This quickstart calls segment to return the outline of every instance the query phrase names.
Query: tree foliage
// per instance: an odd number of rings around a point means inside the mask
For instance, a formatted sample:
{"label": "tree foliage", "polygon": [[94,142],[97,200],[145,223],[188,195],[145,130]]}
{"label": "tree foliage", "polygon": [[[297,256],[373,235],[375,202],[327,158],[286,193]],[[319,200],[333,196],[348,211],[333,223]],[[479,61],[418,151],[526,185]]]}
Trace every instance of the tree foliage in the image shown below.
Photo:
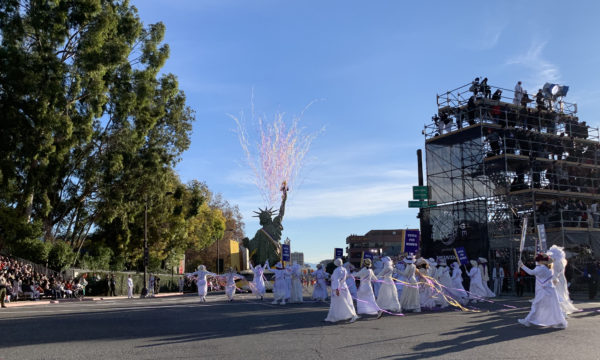
{"label": "tree foliage", "polygon": [[[161,23],[144,26],[135,8],[126,1],[112,0],[2,0],[0,4],[0,153],[0,246],[14,250],[25,240],[43,238],[46,242],[59,244],[51,249],[49,256],[55,267],[64,267],[68,257],[62,252],[65,244],[76,252],[89,246],[88,258],[95,252],[94,240],[111,251],[113,266],[134,265],[140,261],[143,236],[144,210],[148,206],[150,254],[161,261],[178,256],[188,247],[203,248],[216,236],[222,236],[225,228],[223,215],[220,210],[210,206],[210,193],[203,183],[182,184],[173,170],[181,155],[189,146],[194,112],[186,105],[186,98],[173,74],[162,74],[161,70],[169,55],[169,46],[163,43],[165,26]],[[96,254],[106,260],[107,250]]]}

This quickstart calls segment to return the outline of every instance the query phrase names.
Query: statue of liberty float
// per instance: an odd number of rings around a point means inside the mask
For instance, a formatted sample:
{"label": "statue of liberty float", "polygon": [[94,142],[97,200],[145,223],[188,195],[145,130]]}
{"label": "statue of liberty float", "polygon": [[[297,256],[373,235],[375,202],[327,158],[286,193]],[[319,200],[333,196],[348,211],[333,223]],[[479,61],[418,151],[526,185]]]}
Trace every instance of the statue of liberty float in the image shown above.
{"label": "statue of liberty float", "polygon": [[243,246],[247,248],[250,254],[250,258],[253,264],[263,264],[268,260],[270,264],[275,264],[281,260],[282,247],[280,242],[283,229],[282,221],[285,213],[285,206],[289,189],[284,181],[280,189],[282,193],[280,207],[278,212],[271,208],[259,209],[256,213],[262,227],[258,230],[252,239],[243,238]]}

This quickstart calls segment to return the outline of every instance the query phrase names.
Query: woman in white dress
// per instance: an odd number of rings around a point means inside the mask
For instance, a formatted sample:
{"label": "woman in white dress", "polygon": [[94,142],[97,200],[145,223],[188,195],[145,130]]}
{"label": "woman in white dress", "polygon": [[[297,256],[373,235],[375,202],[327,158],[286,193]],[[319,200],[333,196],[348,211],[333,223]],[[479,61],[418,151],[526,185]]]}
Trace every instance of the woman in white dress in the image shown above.
{"label": "woman in white dress", "polygon": [[396,265],[395,267],[393,276],[395,280],[395,284],[397,291],[399,300],[401,296],[403,288],[403,283],[407,281],[406,280],[402,275],[405,269],[405,265],[403,261],[401,259]]}
{"label": "woman in white dress", "polygon": [[440,290],[443,294],[439,294],[439,305],[443,308],[449,307],[449,304],[445,297],[441,295],[451,296],[452,281],[448,267],[445,259],[439,259],[438,262],[438,267],[436,275],[437,280],[441,286]]}
{"label": "woman in white dress", "polygon": [[581,311],[575,307],[570,299],[567,281],[564,272],[567,264],[566,255],[562,247],[554,245],[550,247],[547,253],[552,260],[552,268],[554,275],[553,281],[557,292],[562,310],[566,315]]}
{"label": "woman in white dress", "polygon": [[418,285],[417,280],[415,275],[416,271],[416,267],[414,263],[414,258],[411,254],[404,259],[404,263],[406,264],[404,271],[402,272],[402,276],[406,279],[407,285],[404,285],[400,299],[401,308],[407,311],[420,312],[420,301]]}
{"label": "woman in white dress", "polygon": [[317,270],[312,274],[315,279],[315,283],[312,296],[312,300],[322,301],[326,301],[328,297],[327,286],[326,281],[329,275],[322,269],[322,264],[317,264]]}
{"label": "woman in white dress", "polygon": [[[383,267],[383,263],[379,257],[374,257],[373,264],[373,270],[375,274],[377,274],[381,271]],[[381,284],[382,283],[378,281],[373,283],[374,296],[375,294],[376,298],[378,295]]]}
{"label": "woman in white dress", "polygon": [[291,269],[291,293],[290,302],[299,303],[303,302],[303,298],[302,275],[302,271],[300,265],[294,264]]}
{"label": "woman in white dress", "polygon": [[452,285],[450,291],[451,296],[456,300],[462,305],[466,305],[468,302],[468,296],[466,290],[464,289],[462,275],[462,271],[458,262],[453,262],[451,266],[452,266],[452,276],[451,274]]}
{"label": "woman in white dress", "polygon": [[346,281],[348,288],[353,299],[357,298],[357,291],[356,282],[353,276],[351,275],[355,268],[350,262],[346,262],[343,266],[345,267],[349,275]]}
{"label": "woman in white dress", "polygon": [[376,302],[380,309],[379,311],[378,318],[382,316],[384,310],[395,312],[401,312],[401,306],[399,301],[396,287],[392,278],[392,275],[394,271],[392,260],[386,255],[382,260],[383,264],[383,269],[376,275],[380,280],[381,285],[379,291]]}
{"label": "woman in white dress", "polygon": [[434,309],[436,305],[436,296],[435,292],[432,287],[431,281],[426,277],[430,277],[431,272],[430,268],[430,264],[427,260],[423,258],[419,258],[416,263],[417,269],[417,275],[420,303],[421,309]]}
{"label": "woman in white dress", "polygon": [[523,319],[517,321],[524,326],[529,326],[533,325],[563,329],[567,328],[567,322],[559,302],[559,298],[555,287],[553,283],[553,273],[551,269],[551,258],[546,254],[538,254],[535,259],[537,265],[533,270],[526,267],[520,260],[518,266],[527,273],[536,277],[536,285],[537,291],[533,300],[531,310],[527,316]]}
{"label": "woman in white dress", "polygon": [[343,267],[343,263],[341,259],[338,258],[334,260],[336,268],[331,277],[331,288],[332,290],[330,308],[325,321],[334,322],[345,320],[350,320],[350,322],[357,321],[358,317],[355,311],[351,296],[346,284],[346,279],[348,276],[347,270]]}
{"label": "woman in white dress", "polygon": [[378,280],[371,269],[372,263],[370,259],[364,259],[364,267],[359,272],[352,274],[361,281],[357,293],[357,314],[377,315],[379,310],[375,298],[373,291],[371,282]]}
{"label": "woman in white dress", "polygon": [[[255,296],[261,300],[263,300],[266,291],[265,287],[264,276],[264,269],[260,264],[254,267],[250,264],[251,269],[254,274],[253,280],[250,287],[252,292]],[[268,265],[268,259],[267,262]]]}
{"label": "woman in white dress", "polygon": [[285,278],[285,274],[286,270],[285,270],[280,262],[275,265],[275,269],[270,269],[268,264],[265,264],[265,270],[272,270],[275,276],[274,277],[273,293],[274,299],[272,304],[277,304],[279,303],[284,306],[286,302],[285,302],[287,290],[287,286]]}
{"label": "woman in white dress", "polygon": [[226,294],[229,301],[233,301],[234,296],[236,288],[236,286],[235,281],[243,278],[242,276],[236,273],[232,267],[230,267],[224,277],[226,281]]}
{"label": "woman in white dress", "polygon": [[188,277],[196,276],[196,281],[198,293],[201,302],[206,302],[207,288],[207,276],[216,276],[216,274],[207,271],[205,265],[199,265],[196,272],[185,275]]}
{"label": "woman in white dress", "polygon": [[478,259],[478,267],[480,271],[481,275],[482,282],[482,286],[486,293],[486,297],[494,297],[496,296],[494,292],[490,289],[488,285],[489,281],[489,274],[487,264],[487,259],[480,257]]}
{"label": "woman in white dress", "polygon": [[488,295],[486,291],[483,287],[483,281],[482,283],[481,273],[476,260],[470,260],[471,268],[468,273],[468,275],[470,278],[469,295],[469,299],[473,301],[473,302],[477,302],[483,299]]}

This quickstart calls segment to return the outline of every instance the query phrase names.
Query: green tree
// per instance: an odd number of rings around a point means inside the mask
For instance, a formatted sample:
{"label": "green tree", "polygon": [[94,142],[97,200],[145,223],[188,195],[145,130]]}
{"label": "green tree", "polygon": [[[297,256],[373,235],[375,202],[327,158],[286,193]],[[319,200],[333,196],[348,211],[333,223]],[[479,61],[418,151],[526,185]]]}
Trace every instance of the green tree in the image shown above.
{"label": "green tree", "polygon": [[93,228],[110,229],[120,253],[124,252],[133,234],[139,235],[139,224],[133,232],[130,225],[143,213],[144,198],[156,198],[166,189],[174,166],[190,143],[189,136],[194,115],[186,104],[185,95],[179,90],[175,75],[159,73],[169,54],[169,46],[162,43],[166,27],[161,23],[144,27],[135,10],[127,1],[105,0],[56,1],[6,0],[0,3],[0,111],[4,116],[0,126],[0,240],[14,247],[21,234],[7,231],[15,219],[25,227],[39,223],[46,241],[61,239],[77,250],[81,249]]}

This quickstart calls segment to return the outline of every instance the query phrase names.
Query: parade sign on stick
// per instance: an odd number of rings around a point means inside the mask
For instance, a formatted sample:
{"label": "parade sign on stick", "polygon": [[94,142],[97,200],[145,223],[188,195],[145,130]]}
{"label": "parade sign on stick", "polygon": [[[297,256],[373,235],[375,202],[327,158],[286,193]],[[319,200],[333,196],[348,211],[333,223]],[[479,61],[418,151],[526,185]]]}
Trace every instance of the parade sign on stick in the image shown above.
{"label": "parade sign on stick", "polygon": [[404,230],[404,239],[402,253],[410,253],[415,254],[419,251],[420,230]]}
{"label": "parade sign on stick", "polygon": [[465,248],[463,247],[458,247],[453,249],[456,257],[462,266],[463,265],[467,265],[469,261],[468,260],[467,254]]}
{"label": "parade sign on stick", "polygon": [[547,250],[547,239],[546,235],[545,228],[544,224],[539,224],[538,226],[537,224],[538,235],[540,242],[540,251],[542,252],[546,252]]}
{"label": "parade sign on stick", "polygon": [[343,256],[343,249],[341,248],[335,248],[334,257],[334,259],[340,258],[340,260]]}
{"label": "parade sign on stick", "polygon": [[523,218],[522,224],[520,244],[519,253],[520,251],[519,259],[521,259],[522,251],[523,253],[525,243],[527,227],[528,218],[525,215]]}
{"label": "parade sign on stick", "polygon": [[282,261],[289,262],[290,262],[291,259],[290,254],[290,245],[284,244],[282,244]]}

